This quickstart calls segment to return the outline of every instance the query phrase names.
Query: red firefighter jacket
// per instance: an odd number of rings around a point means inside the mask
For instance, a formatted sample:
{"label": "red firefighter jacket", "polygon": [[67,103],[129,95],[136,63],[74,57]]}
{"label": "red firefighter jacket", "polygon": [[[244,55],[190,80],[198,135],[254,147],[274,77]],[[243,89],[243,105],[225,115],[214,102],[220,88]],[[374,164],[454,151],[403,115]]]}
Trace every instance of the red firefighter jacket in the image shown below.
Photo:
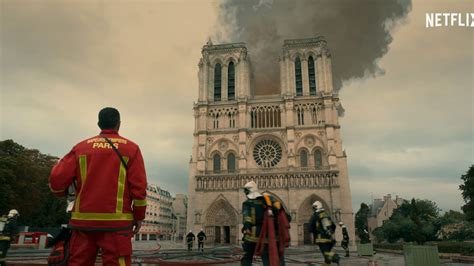
{"label": "red firefighter jacket", "polygon": [[70,221],[71,227],[78,229],[92,229],[105,230],[125,228],[131,226],[133,220],[140,221],[145,218],[146,202],[146,189],[147,183],[143,159],[138,145],[127,139],[120,136],[113,130],[103,130],[100,134],[109,138],[127,163],[127,171],[117,155],[106,140],[99,135],[80,142],[63,158],[53,168],[49,180],[49,185],[52,192],[58,196],[65,196],[68,188],[75,180],[76,183],[76,198]]}

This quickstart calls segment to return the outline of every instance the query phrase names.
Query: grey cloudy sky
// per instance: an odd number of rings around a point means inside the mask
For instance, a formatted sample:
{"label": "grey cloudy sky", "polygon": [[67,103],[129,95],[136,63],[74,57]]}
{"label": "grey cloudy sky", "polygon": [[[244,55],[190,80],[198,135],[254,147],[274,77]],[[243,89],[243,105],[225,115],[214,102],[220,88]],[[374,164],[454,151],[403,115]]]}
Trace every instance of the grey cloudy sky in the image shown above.
{"label": "grey cloudy sky", "polygon": [[[219,9],[217,3],[208,1],[49,1],[1,0],[0,30],[1,59],[0,80],[1,96],[0,121],[0,139],[13,139],[24,146],[61,157],[79,140],[97,134],[96,118],[98,110],[105,106],[116,106],[122,113],[121,134],[139,143],[145,158],[149,181],[158,184],[174,193],[187,193],[188,163],[192,145],[193,118],[192,105],[197,98],[197,67],[201,48],[209,36],[226,36],[229,25],[218,25]],[[341,120],[344,146],[347,150],[354,210],[363,201],[367,202],[388,193],[408,198],[414,197],[435,200],[442,209],[459,209],[462,202],[459,190],[460,177],[474,161],[474,106],[474,32],[473,28],[425,28],[425,12],[474,12],[473,1],[414,1],[406,20],[392,29],[393,40],[378,64],[386,74],[344,81],[339,95],[346,111]]]}

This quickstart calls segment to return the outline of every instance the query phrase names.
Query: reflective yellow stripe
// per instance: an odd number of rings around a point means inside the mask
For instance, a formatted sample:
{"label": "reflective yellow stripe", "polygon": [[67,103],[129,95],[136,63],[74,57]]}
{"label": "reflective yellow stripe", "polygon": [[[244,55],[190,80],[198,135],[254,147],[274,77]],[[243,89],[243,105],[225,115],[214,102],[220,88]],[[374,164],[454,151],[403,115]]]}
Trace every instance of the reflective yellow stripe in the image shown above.
{"label": "reflective yellow stripe", "polygon": [[51,192],[56,193],[64,192],[66,190],[54,190],[51,186],[51,184],[48,184],[49,188]]}
{"label": "reflective yellow stripe", "polygon": [[[116,209],[116,213],[122,213],[123,205],[123,198],[125,186],[126,173],[126,169],[124,167],[122,163],[120,163],[120,168],[118,181],[117,196]],[[125,163],[128,163],[128,157],[123,157]]]}
{"label": "reflective yellow stripe", "polygon": [[331,239],[327,239],[321,238],[322,239],[317,238],[315,242],[318,243],[329,243],[333,241]]}
{"label": "reflective yellow stripe", "polygon": [[146,199],[144,200],[133,200],[133,205],[136,206],[147,206],[147,202]]}
{"label": "reflective yellow stripe", "polygon": [[[246,234],[244,235],[244,239],[245,241],[256,242],[260,241],[260,236],[257,235],[257,228],[256,226],[252,226],[251,228],[251,232],[250,234]],[[265,237],[265,239],[263,239],[263,243],[268,243],[268,241]]]}
{"label": "reflective yellow stripe", "polygon": [[281,207],[281,203],[278,201],[277,200],[274,204],[274,207],[279,210]]}
{"label": "reflective yellow stripe", "polygon": [[10,237],[6,236],[0,236],[0,240],[5,240],[10,241],[11,240]]}
{"label": "reflective yellow stripe", "polygon": [[119,266],[126,266],[125,259],[124,257],[119,257]]}
{"label": "reflective yellow stripe", "polygon": [[75,203],[75,210],[76,212],[80,212],[80,197],[86,182],[87,178],[87,159],[86,155],[80,155],[79,160],[80,167],[81,181],[81,189],[76,198]]}
{"label": "reflective yellow stripe", "polygon": [[272,204],[272,203],[269,195],[267,194],[262,195],[264,196],[265,201],[267,205],[268,206],[270,206],[271,208]]}
{"label": "reflective yellow stripe", "polygon": [[251,207],[251,211],[250,218],[251,219],[250,223],[253,225],[257,224],[256,223],[256,209],[253,207]]}
{"label": "reflective yellow stripe", "polygon": [[[245,235],[244,238],[245,241],[256,242],[260,241],[259,240],[259,237],[249,236],[250,235]],[[266,240],[264,240],[264,243],[266,243]]]}
{"label": "reflective yellow stripe", "polygon": [[72,215],[72,219],[79,220],[133,220],[133,214],[131,213],[87,213],[73,212]]}

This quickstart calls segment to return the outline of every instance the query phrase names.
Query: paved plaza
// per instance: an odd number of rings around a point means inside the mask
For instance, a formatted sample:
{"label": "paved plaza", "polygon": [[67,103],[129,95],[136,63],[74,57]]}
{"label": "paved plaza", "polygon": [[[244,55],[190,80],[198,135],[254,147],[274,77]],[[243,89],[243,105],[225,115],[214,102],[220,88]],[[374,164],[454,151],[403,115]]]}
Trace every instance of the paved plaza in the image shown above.
{"label": "paved plaza", "polygon": [[[348,258],[342,257],[340,264],[342,266],[348,265],[355,266],[368,266],[372,265],[383,266],[393,266],[404,265],[404,258],[402,254],[384,253],[378,253],[371,257],[359,257],[355,250],[351,250],[351,256]],[[322,256],[316,246],[302,246],[300,247],[292,247],[288,248],[285,257],[286,265],[322,265],[323,261]],[[188,253],[183,242],[165,241],[147,241],[143,242],[134,242],[134,253],[138,255],[144,252],[152,254],[156,252],[171,251],[184,254]],[[219,249],[224,250],[237,250],[239,246],[225,246],[213,247],[207,246],[203,255],[201,255],[195,250],[191,252],[191,259],[194,261],[213,258],[210,254]],[[453,266],[458,265],[474,265],[470,264],[453,263],[447,260],[441,260],[442,265],[449,265]],[[226,263],[226,265],[239,265],[238,261],[233,263]],[[343,254],[341,247],[336,249],[339,254]],[[261,261],[258,260],[254,265],[262,265]],[[190,257],[183,257],[182,259],[185,260]],[[173,260],[182,260],[179,257]]]}
{"label": "paved plaza", "polygon": [[[152,265],[226,265],[236,266],[239,265],[239,259],[242,253],[241,249],[237,246],[233,245],[211,247],[206,245],[204,253],[196,250],[195,246],[193,251],[187,251],[184,242],[166,241],[141,241],[133,243],[133,265],[145,266]],[[355,250],[351,250],[350,258],[341,257],[340,266],[401,266],[405,265],[403,255],[390,253],[378,253],[371,257],[358,257]],[[319,251],[316,246],[301,246],[299,247],[291,247],[286,250],[285,259],[286,265],[292,266],[303,265],[308,265],[317,266],[323,264],[323,259]],[[26,249],[14,249],[7,255],[7,265],[16,265],[20,266],[31,265],[37,266],[44,265],[48,265],[46,259],[50,251],[46,249],[42,250]],[[441,260],[441,265],[459,266],[474,265],[465,263],[454,263],[449,260]],[[258,257],[254,265],[257,266],[263,265]],[[338,254],[343,254],[342,249],[336,248]],[[101,265],[99,256],[96,265]]]}

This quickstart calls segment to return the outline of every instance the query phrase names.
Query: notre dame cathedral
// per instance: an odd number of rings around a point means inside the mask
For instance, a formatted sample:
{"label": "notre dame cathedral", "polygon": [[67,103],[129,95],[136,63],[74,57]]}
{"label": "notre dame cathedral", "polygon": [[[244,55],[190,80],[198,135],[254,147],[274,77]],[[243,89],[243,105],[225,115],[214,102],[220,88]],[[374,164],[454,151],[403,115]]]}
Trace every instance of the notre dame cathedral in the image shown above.
{"label": "notre dame cathedral", "polygon": [[[196,232],[204,228],[210,243],[221,244],[235,244],[240,242],[242,222],[241,210],[242,202],[246,199],[243,190],[244,183],[253,180],[258,184],[260,191],[269,193],[281,200],[287,212],[291,214],[291,245],[309,244],[311,240],[308,224],[312,211],[311,204],[316,200],[320,200],[336,222],[342,221],[349,226],[350,238],[354,239],[353,220],[346,154],[342,147],[341,130],[338,119],[339,98],[333,87],[330,52],[323,37],[305,39],[284,40],[279,63],[280,73],[280,93],[276,95],[254,95],[251,77],[260,73],[251,73],[251,63],[244,43],[237,43],[213,45],[210,41],[203,47],[199,67],[199,86],[198,101],[194,105],[195,129],[189,175],[189,195],[187,229]],[[338,242],[343,238],[339,227],[336,234]]]}

